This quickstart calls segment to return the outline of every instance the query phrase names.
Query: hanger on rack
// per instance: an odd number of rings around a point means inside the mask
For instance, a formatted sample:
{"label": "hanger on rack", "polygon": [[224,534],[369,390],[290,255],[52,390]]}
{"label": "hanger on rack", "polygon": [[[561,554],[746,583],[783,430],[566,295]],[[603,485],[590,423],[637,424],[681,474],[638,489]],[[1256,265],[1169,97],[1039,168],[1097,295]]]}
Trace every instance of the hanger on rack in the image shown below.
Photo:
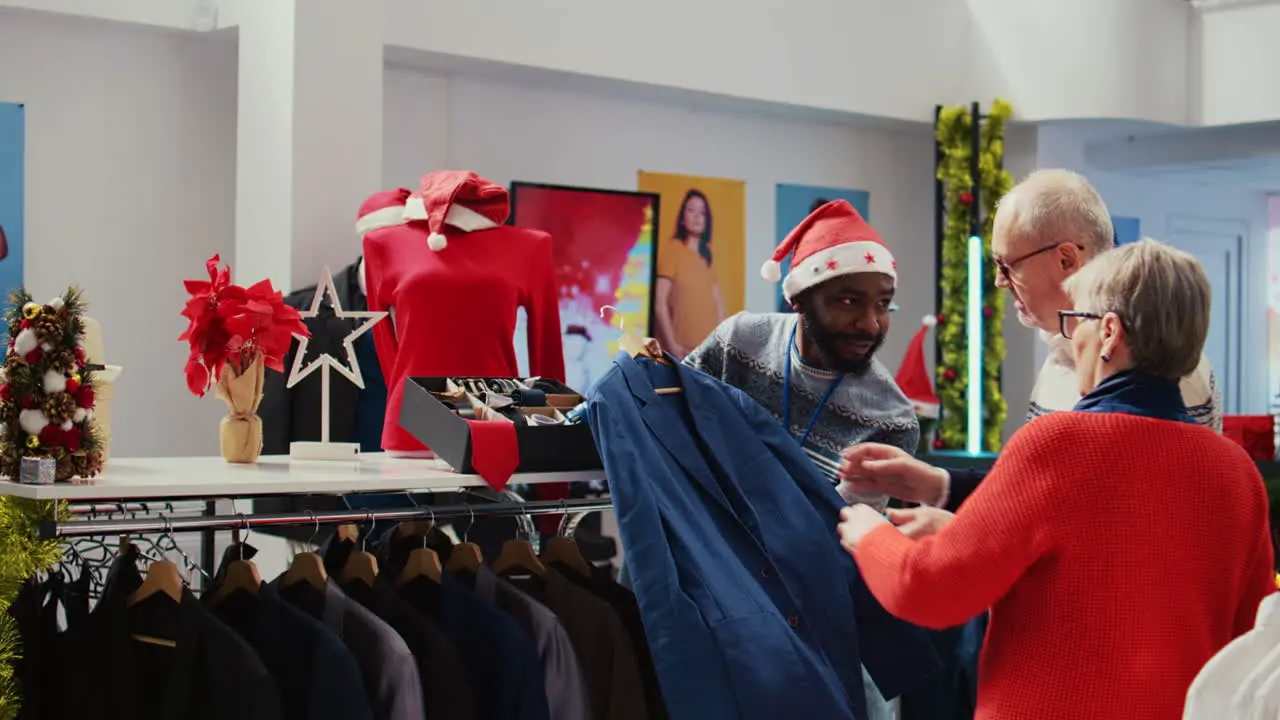
{"label": "hanger on rack", "polygon": [[[613,311],[615,316],[619,318],[619,328],[624,333],[619,340],[619,348],[633,357],[646,357],[659,364],[672,366],[671,362],[665,356],[658,341],[652,337],[642,338],[634,334],[625,334],[625,319],[618,315],[616,307],[609,305],[604,305],[599,309],[600,317],[604,320],[604,313],[606,309]],[[655,392],[662,395],[683,393],[683,388],[678,387],[656,388]]]}
{"label": "hanger on rack", "polygon": [[427,533],[434,524],[434,512],[430,511],[432,515],[429,526],[421,535],[422,547],[415,548],[409,553],[404,566],[397,579],[396,586],[402,586],[419,577],[425,577],[436,583],[440,583],[442,578],[443,570],[442,564],[436,551],[427,545],[428,537]]}
{"label": "hanger on rack", "polygon": [[[176,603],[181,603],[185,586],[177,565],[165,559],[157,559],[148,568],[143,583],[130,597],[127,604],[133,606],[150,597],[160,594],[167,596]],[[126,550],[133,544],[127,536],[122,536],[122,547]],[[162,515],[165,525],[165,535],[171,533],[171,523]],[[154,644],[166,644],[171,641],[165,641]]]}
{"label": "hanger on rack", "polygon": [[577,544],[572,535],[572,531],[568,530],[570,517],[567,511],[567,504],[556,536],[548,539],[540,559],[544,565],[559,563],[571,569],[584,577],[589,578],[592,574],[592,567],[583,557]]}
{"label": "hanger on rack", "polygon": [[[314,552],[304,552],[296,554],[281,581],[282,586],[287,588],[304,582],[316,589],[321,591],[325,588],[328,578],[321,556]],[[309,545],[313,545],[320,532],[320,524],[315,514],[312,510],[310,514],[315,524],[315,529]]]}
{"label": "hanger on rack", "polygon": [[239,557],[229,562],[225,569],[223,580],[210,600],[210,606],[216,606],[237,591],[243,591],[254,597],[259,595],[262,583],[260,573],[255,563],[244,556],[245,542],[249,527],[247,517],[241,512],[242,529],[233,530],[233,543],[239,552]]}
{"label": "hanger on rack", "polygon": [[452,573],[464,572],[476,573],[483,564],[483,557],[480,547],[468,540],[469,532],[475,520],[474,510],[468,502],[469,522],[466,529],[463,533],[462,542],[455,545],[451,552],[447,566],[447,570]]}
{"label": "hanger on rack", "polygon": [[[357,526],[353,524],[339,526],[337,533],[338,540],[353,543],[360,542],[359,551],[353,551],[348,557],[341,571],[339,580],[343,583],[358,580],[372,587],[377,579],[379,568],[376,557],[367,551],[365,543]],[[372,527],[372,517],[368,519]]]}
{"label": "hanger on rack", "polygon": [[[546,567],[538,558],[529,538],[513,538],[503,543],[499,556],[493,564],[492,568],[495,573],[502,574],[522,570],[539,577],[546,575]],[[526,514],[525,519],[532,524]]]}

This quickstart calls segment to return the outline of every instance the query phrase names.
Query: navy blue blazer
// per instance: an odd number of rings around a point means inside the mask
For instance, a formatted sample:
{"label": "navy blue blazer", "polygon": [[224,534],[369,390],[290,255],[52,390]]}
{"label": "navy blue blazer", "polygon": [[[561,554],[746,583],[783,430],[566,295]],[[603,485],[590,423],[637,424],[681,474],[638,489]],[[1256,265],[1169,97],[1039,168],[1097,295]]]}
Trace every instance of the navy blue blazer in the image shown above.
{"label": "navy blue blazer", "polygon": [[[925,632],[887,614],[866,588],[851,557],[839,545],[836,532],[842,500],[793,439],[758,403],[736,388],[673,361],[670,367],[622,353],[591,391],[586,415],[605,465],[629,570],[671,720],[683,719],[812,717],[833,720],[867,717],[860,663],[866,667],[884,697],[895,697],[941,667]],[[683,386],[682,394],[656,394],[655,388]]]}

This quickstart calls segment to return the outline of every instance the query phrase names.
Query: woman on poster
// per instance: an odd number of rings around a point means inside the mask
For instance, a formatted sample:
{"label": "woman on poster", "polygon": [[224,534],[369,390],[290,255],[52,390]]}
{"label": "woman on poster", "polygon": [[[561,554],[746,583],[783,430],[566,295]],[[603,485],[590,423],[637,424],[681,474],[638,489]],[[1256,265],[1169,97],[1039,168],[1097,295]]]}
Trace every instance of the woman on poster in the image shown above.
{"label": "woman on poster", "polygon": [[679,359],[683,358],[715,329],[724,318],[723,303],[713,263],[712,248],[712,212],[705,194],[696,188],[687,190],[678,212],[674,237],[663,246],[658,254],[655,293],[655,335],[661,346]]}

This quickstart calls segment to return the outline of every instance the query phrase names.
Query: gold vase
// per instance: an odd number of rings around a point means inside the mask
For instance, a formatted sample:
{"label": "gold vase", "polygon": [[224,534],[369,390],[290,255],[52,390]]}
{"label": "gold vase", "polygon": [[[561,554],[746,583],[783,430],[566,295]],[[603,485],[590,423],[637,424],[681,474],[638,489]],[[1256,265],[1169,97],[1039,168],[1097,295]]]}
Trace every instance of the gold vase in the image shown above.
{"label": "gold vase", "polygon": [[263,357],[259,356],[239,374],[235,373],[230,366],[224,368],[216,388],[216,395],[228,404],[229,414],[220,421],[220,438],[221,454],[228,463],[256,463],[262,449],[262,421],[256,414],[263,396],[263,386],[265,370]]}

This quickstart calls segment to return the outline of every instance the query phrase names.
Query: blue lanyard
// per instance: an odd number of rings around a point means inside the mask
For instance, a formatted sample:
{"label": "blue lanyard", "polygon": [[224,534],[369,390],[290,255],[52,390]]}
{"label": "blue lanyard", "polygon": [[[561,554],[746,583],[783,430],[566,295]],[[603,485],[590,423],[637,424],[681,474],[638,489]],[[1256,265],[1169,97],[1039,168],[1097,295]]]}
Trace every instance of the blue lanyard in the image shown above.
{"label": "blue lanyard", "polygon": [[[798,353],[795,342],[796,330],[799,320],[792,330],[789,346],[786,351],[786,358],[784,374],[783,413],[783,428],[791,435],[790,421],[791,417],[790,400],[792,357],[793,348]],[[799,439],[801,446],[805,444],[826,405],[844,378],[843,374],[832,380],[814,412],[803,435]]]}

